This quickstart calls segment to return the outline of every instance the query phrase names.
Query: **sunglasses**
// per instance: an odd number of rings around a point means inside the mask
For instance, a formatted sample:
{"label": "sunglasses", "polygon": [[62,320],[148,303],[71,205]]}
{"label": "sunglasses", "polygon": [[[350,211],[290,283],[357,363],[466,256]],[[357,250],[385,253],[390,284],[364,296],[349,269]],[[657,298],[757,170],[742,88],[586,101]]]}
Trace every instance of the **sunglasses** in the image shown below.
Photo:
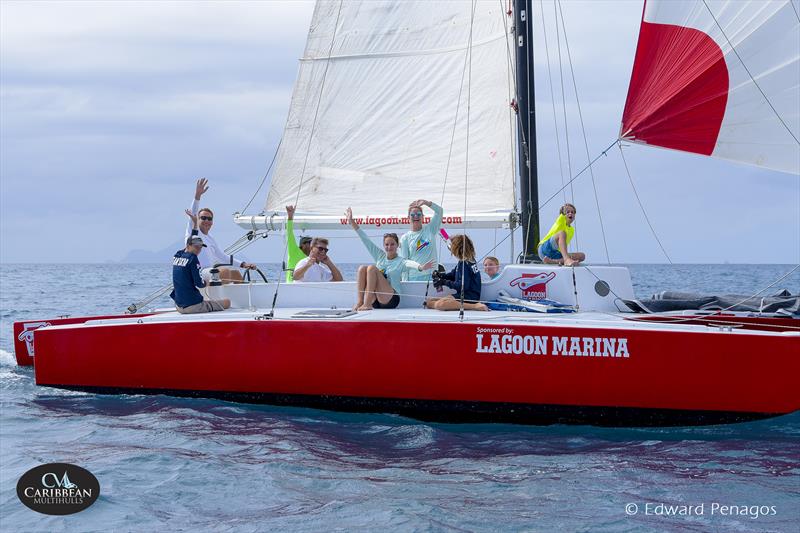
{"label": "sunglasses", "polygon": [[423,214],[421,213],[410,213],[409,216],[410,218],[417,219],[422,218]]}
{"label": "sunglasses", "polygon": [[209,216],[200,216],[199,219],[203,221],[213,221],[213,217]]}
{"label": "sunglasses", "polygon": [[321,246],[316,246],[316,248],[318,251],[327,253],[329,249],[325,247]]}

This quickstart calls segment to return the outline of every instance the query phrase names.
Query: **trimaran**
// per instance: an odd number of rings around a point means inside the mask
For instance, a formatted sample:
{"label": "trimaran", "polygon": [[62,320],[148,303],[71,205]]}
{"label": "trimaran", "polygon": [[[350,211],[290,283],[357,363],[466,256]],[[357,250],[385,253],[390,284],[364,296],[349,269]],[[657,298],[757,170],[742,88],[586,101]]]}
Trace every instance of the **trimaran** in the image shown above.
{"label": "trimaran", "polygon": [[[483,301],[506,295],[524,300],[552,299],[577,309],[577,313],[483,312],[442,313],[421,306],[431,286],[424,282],[405,283],[400,309],[352,313],[353,282],[289,284],[279,280],[208,286],[208,297],[232,299],[232,310],[201,315],[181,315],[172,310],[135,310],[133,314],[20,321],[14,327],[17,362],[34,366],[38,385],[111,393],[159,393],[359,411],[393,412],[432,420],[619,425],[703,424],[748,420],[793,412],[800,407],[800,324],[796,315],[728,310],[636,314],[623,302],[635,300],[627,268],[608,266],[564,267],[540,264],[534,256],[539,235],[534,108],[531,0],[462,2],[321,0],[316,5],[264,211],[257,215],[236,214],[235,221],[248,231],[248,239],[285,229],[284,205],[297,204],[296,229],[344,229],[343,206],[352,205],[363,225],[404,226],[402,206],[417,198],[432,198],[443,206],[448,231],[521,227],[524,254],[483,287]],[[799,170],[800,19],[791,1],[646,1],[640,33],[619,139],[723,158],[796,174]],[[312,339],[319,350],[302,349]]]}

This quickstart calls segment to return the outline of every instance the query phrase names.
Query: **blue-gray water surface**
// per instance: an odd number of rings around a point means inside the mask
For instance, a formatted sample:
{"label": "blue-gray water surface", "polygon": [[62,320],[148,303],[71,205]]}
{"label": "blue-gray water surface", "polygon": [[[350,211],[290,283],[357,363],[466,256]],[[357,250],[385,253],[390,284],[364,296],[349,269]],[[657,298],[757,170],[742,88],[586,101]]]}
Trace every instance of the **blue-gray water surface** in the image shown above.
{"label": "blue-gray water surface", "polygon": [[[95,395],[35,387],[32,369],[14,366],[11,324],[16,320],[116,312],[168,281],[169,270],[162,265],[2,265],[0,276],[0,531],[281,531],[285,530],[486,531],[796,531],[800,518],[800,413],[752,423],[704,427],[651,429],[613,429],[578,426],[449,425],[424,423],[396,416],[377,414],[349,414],[161,396]],[[664,289],[747,294],[765,287],[793,267],[777,265],[630,265],[637,296],[644,297]],[[22,505],[16,495],[16,481],[29,468],[48,462],[70,462],[88,469],[100,480],[101,496],[91,508],[64,518],[39,514]],[[796,272],[766,293],[783,288],[800,292],[800,273]],[[663,505],[693,505],[690,516],[666,516]],[[345,276],[352,279],[354,265],[346,265]]]}

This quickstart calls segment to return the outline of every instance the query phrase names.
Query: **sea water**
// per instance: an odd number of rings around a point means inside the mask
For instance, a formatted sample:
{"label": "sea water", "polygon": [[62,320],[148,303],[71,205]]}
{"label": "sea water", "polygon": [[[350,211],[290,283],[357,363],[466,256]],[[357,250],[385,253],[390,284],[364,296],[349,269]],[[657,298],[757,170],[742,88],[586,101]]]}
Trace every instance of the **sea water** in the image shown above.
{"label": "sea water", "polygon": [[[161,265],[5,265],[0,267],[0,531],[284,531],[288,530],[477,531],[618,531],[641,530],[796,531],[800,515],[800,413],[751,423],[704,427],[649,429],[617,429],[576,426],[453,425],[425,423],[393,415],[333,413],[319,410],[238,404],[212,400],[146,396],[86,394],[34,386],[33,369],[15,367],[11,324],[18,320],[117,312],[169,281],[169,269]],[[793,267],[776,265],[630,265],[636,293],[641,298],[663,289],[748,294],[768,286]],[[100,480],[101,496],[91,508],[63,518],[39,514],[22,505],[16,494],[16,482],[27,469],[48,462],[70,462],[88,469]],[[800,274],[796,272],[765,292],[800,291]],[[355,265],[344,265],[345,278],[352,279]],[[274,264],[267,269],[270,279],[276,276]]]}

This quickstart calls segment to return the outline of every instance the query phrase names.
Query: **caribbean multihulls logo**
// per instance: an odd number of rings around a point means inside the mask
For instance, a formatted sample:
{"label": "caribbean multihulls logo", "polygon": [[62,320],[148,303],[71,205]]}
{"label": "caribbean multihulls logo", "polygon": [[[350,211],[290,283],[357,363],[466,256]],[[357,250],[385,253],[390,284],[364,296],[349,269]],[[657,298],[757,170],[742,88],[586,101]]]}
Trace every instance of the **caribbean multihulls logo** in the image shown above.
{"label": "caribbean multihulls logo", "polygon": [[35,467],[22,475],[17,484],[17,493],[21,502],[29,508],[40,513],[52,515],[63,515],[74,514],[87,508],[97,500],[100,492],[99,482],[93,474],[84,468],[66,463],[52,463]]}
{"label": "caribbean multihulls logo", "polygon": [[510,287],[520,287],[522,298],[528,300],[540,300],[547,299],[547,285],[556,275],[555,271],[547,273],[524,273],[519,277],[512,280],[509,284]]}

